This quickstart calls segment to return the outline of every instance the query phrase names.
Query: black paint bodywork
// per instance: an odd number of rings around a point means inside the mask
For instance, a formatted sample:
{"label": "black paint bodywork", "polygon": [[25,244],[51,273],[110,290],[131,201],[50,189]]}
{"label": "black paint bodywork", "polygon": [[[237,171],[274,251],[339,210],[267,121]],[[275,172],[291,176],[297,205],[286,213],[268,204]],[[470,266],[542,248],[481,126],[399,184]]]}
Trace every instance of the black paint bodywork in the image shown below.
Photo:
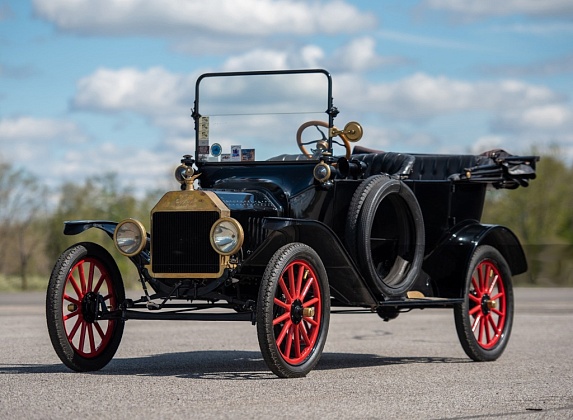
{"label": "black paint bodywork", "polygon": [[[487,183],[473,183],[448,179],[405,179],[404,183],[414,192],[420,204],[424,220],[426,244],[423,268],[415,288],[423,292],[425,296],[443,298],[443,302],[389,298],[374,293],[367,284],[345,246],[344,233],[349,204],[354,192],[363,179],[336,178],[327,186],[314,180],[311,173],[317,161],[298,161],[294,162],[248,162],[228,164],[201,164],[201,188],[216,192],[245,230],[245,240],[240,268],[231,275],[240,280],[242,290],[240,297],[234,287],[228,288],[223,292],[214,292],[227,284],[226,279],[212,282],[210,286],[194,287],[182,284],[173,295],[173,281],[146,278],[159,296],[200,299],[217,297],[244,306],[257,295],[258,281],[269,260],[278,248],[290,242],[302,242],[314,248],[321,258],[327,271],[334,305],[372,308],[387,306],[399,308],[420,307],[448,307],[462,299],[465,274],[471,255],[477,246],[487,244],[499,249],[510,265],[513,274],[520,274],[527,270],[525,255],[515,235],[505,227],[479,224]],[[111,238],[117,223],[108,221],[76,221],[66,223],[65,234],[76,234],[92,227],[103,229]],[[137,265],[149,262],[149,249],[131,260]]]}
{"label": "black paint bodywork", "polygon": [[[308,159],[253,162],[209,162],[196,160],[199,188],[215,192],[244,230],[245,239],[234,269],[227,269],[220,279],[155,279],[144,268],[150,261],[150,241],[142,253],[130,258],[138,269],[143,286],[150,284],[155,294],[123,306],[121,317],[126,318],[188,319],[249,319],[253,322],[260,279],[269,260],[280,247],[291,242],[304,242],[316,251],[325,265],[331,290],[332,306],[356,307],[371,311],[385,307],[391,310],[432,307],[451,307],[463,300],[466,273],[472,254],[478,246],[486,244],[497,248],[507,261],[513,275],[527,271],[525,255],[515,235],[505,227],[480,224],[487,186],[515,188],[534,178],[536,157],[516,157],[499,150],[482,155],[421,155],[385,152],[356,147],[350,159],[339,159],[332,156],[332,138],[328,137],[329,151],[319,159],[331,167],[333,173],[327,182],[319,182],[313,176],[313,171],[319,160]],[[346,245],[345,231],[350,204],[354,193],[364,180],[380,173],[399,180],[412,190],[420,206],[423,218],[425,242],[424,261],[413,289],[422,292],[427,299],[410,299],[406,296],[388,297],[372,291]],[[112,238],[117,222],[108,221],[67,221],[64,233],[74,235],[92,227],[102,229]],[[235,315],[203,315],[193,311],[214,306],[235,309]],[[325,72],[328,78],[328,106],[325,113],[331,127],[338,112],[332,103],[330,75]],[[167,315],[159,312],[137,312],[146,305],[150,309],[172,308],[176,310]],[[197,127],[200,116],[197,91],[193,116]],[[164,299],[160,307],[149,307],[151,299]],[[185,300],[180,304],[169,303],[176,299]],[[103,317],[114,317],[118,314],[104,314]],[[271,74],[275,72],[253,72],[257,74]]]}

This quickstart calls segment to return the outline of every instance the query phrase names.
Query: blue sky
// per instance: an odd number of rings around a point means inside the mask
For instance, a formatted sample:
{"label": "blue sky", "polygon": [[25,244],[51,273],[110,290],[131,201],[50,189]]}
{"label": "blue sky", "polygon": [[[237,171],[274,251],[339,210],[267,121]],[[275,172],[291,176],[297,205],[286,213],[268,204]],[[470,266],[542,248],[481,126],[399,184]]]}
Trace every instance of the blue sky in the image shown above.
{"label": "blue sky", "polygon": [[392,151],[439,153],[479,153],[498,146],[516,154],[556,144],[568,161],[573,160],[573,2],[569,0],[402,0],[398,1],[190,0],[0,0],[0,154],[3,159],[39,175],[53,189],[65,181],[82,182],[87,177],[114,171],[139,191],[149,187],[173,188],[172,173],[182,154],[194,152],[191,111],[195,78],[205,71],[251,70],[321,67],[333,75],[335,103],[341,111],[341,123],[353,119],[364,123],[366,145]]}

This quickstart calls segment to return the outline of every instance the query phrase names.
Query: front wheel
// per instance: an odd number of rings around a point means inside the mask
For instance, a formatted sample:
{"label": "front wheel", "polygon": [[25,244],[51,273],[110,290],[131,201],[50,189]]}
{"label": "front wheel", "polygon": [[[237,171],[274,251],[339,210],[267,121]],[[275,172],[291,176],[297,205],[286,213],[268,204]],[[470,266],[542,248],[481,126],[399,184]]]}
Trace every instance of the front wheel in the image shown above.
{"label": "front wheel", "polygon": [[326,271],[322,262],[313,249],[301,243],[291,243],[280,248],[269,261],[261,282],[257,308],[257,330],[260,348],[264,359],[268,366],[277,376],[285,378],[302,377],[311,371],[320,359],[328,332],[330,312],[330,295]]}
{"label": "front wheel", "polygon": [[48,286],[46,301],[46,313],[49,335],[55,351],[64,364],[75,371],[92,371],[101,369],[112,359],[120,343],[124,327],[124,321],[119,319],[103,320],[97,317],[104,310],[117,310],[126,297],[120,272],[111,255],[102,247],[94,243],[85,242],[74,245],[61,254],[52,272]]}
{"label": "front wheel", "polygon": [[464,303],[454,306],[455,325],[460,342],[466,354],[475,361],[493,361],[501,356],[509,340],[512,326],[514,306],[510,267],[498,250],[490,246],[483,245],[476,248],[467,271],[464,296]]}

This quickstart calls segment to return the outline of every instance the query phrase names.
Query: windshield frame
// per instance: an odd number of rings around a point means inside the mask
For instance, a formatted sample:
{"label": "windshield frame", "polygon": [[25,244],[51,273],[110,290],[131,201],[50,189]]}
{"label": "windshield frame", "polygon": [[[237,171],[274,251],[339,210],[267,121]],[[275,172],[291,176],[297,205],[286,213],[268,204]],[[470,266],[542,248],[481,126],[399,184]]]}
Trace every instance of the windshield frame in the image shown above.
{"label": "windshield frame", "polygon": [[210,164],[264,163],[266,161],[244,162],[231,161],[229,162],[212,162],[200,159],[200,121],[201,117],[200,98],[200,90],[201,82],[206,79],[213,78],[255,76],[278,75],[322,74],[326,77],[327,93],[326,91],[327,107],[324,112],[327,116],[329,125],[327,138],[328,146],[328,152],[332,153],[332,128],[334,125],[334,119],[339,111],[333,104],[332,89],[332,78],[330,73],[324,69],[298,69],[294,70],[277,70],[255,71],[219,72],[205,73],[199,76],[195,85],[195,92],[194,107],[192,111],[192,118],[194,119],[195,139],[195,161],[197,165]]}

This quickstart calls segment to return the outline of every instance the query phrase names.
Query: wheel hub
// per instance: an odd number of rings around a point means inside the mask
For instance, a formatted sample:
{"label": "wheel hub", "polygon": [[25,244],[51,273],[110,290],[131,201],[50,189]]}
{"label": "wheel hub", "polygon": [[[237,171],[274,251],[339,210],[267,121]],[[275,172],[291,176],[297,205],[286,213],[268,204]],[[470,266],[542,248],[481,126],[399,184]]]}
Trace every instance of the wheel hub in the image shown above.
{"label": "wheel hub", "polygon": [[98,294],[93,292],[87,292],[83,298],[81,303],[83,319],[89,323],[94,323],[96,319],[97,315],[98,303]]}
{"label": "wheel hub", "polygon": [[296,300],[292,303],[291,308],[291,319],[294,324],[298,324],[302,321],[304,313],[304,309],[302,303],[298,298],[297,300]]}
{"label": "wheel hub", "polygon": [[497,307],[497,303],[495,300],[491,300],[490,295],[486,294],[482,297],[481,302],[481,307],[482,311],[486,316],[490,311],[490,310],[498,308]]}

